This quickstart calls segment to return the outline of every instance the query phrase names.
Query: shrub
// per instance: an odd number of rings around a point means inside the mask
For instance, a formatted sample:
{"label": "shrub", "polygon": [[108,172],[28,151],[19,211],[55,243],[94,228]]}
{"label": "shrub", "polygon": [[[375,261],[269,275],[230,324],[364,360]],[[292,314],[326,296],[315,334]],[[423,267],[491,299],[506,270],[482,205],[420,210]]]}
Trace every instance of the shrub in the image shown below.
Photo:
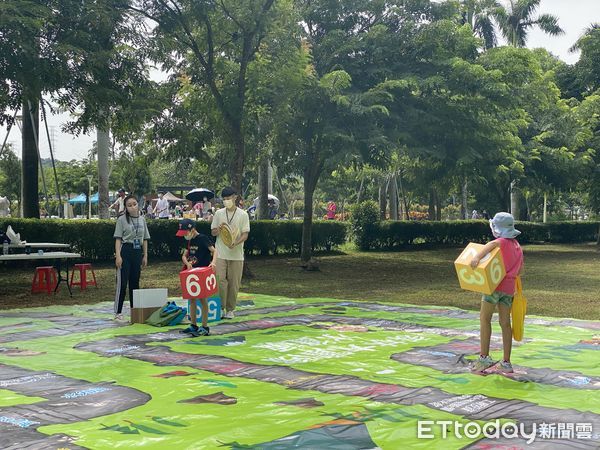
{"label": "shrub", "polygon": [[364,250],[368,250],[373,247],[378,238],[378,231],[380,227],[378,205],[373,201],[367,201],[351,206],[351,224],[352,236],[359,249]]}

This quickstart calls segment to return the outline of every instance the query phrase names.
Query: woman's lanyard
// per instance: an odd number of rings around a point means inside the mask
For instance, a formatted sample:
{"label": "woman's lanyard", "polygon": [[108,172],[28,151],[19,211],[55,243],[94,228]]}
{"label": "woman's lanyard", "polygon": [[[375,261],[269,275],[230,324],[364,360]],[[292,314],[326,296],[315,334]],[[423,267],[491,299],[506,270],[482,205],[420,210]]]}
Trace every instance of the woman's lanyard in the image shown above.
{"label": "woman's lanyard", "polygon": [[132,228],[135,234],[135,238],[138,238],[139,220],[139,216],[136,220],[133,220],[137,218],[132,217]]}

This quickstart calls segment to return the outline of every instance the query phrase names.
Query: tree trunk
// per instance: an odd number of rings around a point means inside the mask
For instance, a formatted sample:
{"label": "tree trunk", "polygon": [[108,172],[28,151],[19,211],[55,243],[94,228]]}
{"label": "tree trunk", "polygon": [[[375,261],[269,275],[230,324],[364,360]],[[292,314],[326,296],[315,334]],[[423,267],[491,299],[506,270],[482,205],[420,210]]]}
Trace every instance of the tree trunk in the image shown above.
{"label": "tree trunk", "polygon": [[301,255],[301,260],[302,264],[306,265],[308,270],[318,270],[318,267],[310,263],[312,256],[312,231],[313,209],[313,201],[314,193],[322,168],[323,164],[314,159],[313,162],[309,167],[305,167],[304,172],[304,214],[302,232]]}
{"label": "tree trunk", "polygon": [[442,219],[442,206],[439,194],[436,191],[435,194],[436,214],[436,219],[437,221],[441,221]]}
{"label": "tree trunk", "polygon": [[520,219],[519,206],[519,191],[516,180],[511,181],[510,198],[511,213],[516,221]]}
{"label": "tree trunk", "polygon": [[312,256],[312,228],[313,206],[313,194],[308,187],[310,183],[305,180],[304,185],[304,214],[302,232],[301,255],[301,261],[304,263],[308,263]]}
{"label": "tree trunk", "polygon": [[242,188],[242,182],[244,166],[245,152],[245,143],[241,125],[236,123],[231,125],[234,150],[235,153],[232,165],[231,164],[230,178],[232,186],[240,196],[241,200]]}
{"label": "tree trunk", "polygon": [[268,202],[269,184],[269,178],[268,174],[270,166],[268,156],[265,155],[261,157],[259,166],[258,175],[258,182],[259,198],[257,210],[257,218],[261,220],[265,220],[269,218]]}
{"label": "tree trunk", "polygon": [[22,112],[22,170],[21,193],[22,217],[27,218],[40,218],[39,205],[39,189],[38,150],[36,141],[39,134],[39,104],[40,96],[38,92],[34,92],[30,90],[25,90],[23,95]]}
{"label": "tree trunk", "polygon": [[[547,192],[544,192],[543,207],[543,223],[546,223],[547,221],[547,200],[548,196]],[[600,239],[600,236],[599,237]]]}
{"label": "tree trunk", "polygon": [[390,219],[395,221],[399,220],[397,194],[397,188],[396,179],[395,175],[391,175],[389,181],[388,186],[388,190],[390,209]]}
{"label": "tree trunk", "polygon": [[359,204],[361,200],[361,196],[363,188],[364,182],[364,170],[361,177],[361,181],[360,183],[358,192],[357,197],[357,199],[356,203]]}
{"label": "tree trunk", "polygon": [[268,194],[273,194],[273,167],[271,163],[271,159],[272,158],[268,157],[267,162],[267,169],[268,175],[267,179],[268,185]]}
{"label": "tree trunk", "polygon": [[385,220],[386,218],[387,201],[386,194],[386,179],[384,178],[380,180],[378,195],[379,193],[379,210],[380,220]]}
{"label": "tree trunk", "polygon": [[405,218],[407,221],[410,220],[408,203],[407,200],[404,189],[402,179],[402,173],[400,172],[399,171],[398,180],[400,186],[400,190],[402,198],[404,214],[405,214]]}
{"label": "tree trunk", "polygon": [[436,216],[435,205],[435,192],[433,188],[432,187],[429,191],[428,212],[428,219],[431,220],[435,220]]}
{"label": "tree trunk", "polygon": [[468,219],[468,181],[466,177],[465,176],[463,183],[461,187],[461,218],[464,220]]}
{"label": "tree trunk", "polygon": [[109,142],[109,131],[98,129],[97,132],[97,150],[98,172],[98,187],[99,197],[98,210],[100,219],[110,219],[109,206]]}

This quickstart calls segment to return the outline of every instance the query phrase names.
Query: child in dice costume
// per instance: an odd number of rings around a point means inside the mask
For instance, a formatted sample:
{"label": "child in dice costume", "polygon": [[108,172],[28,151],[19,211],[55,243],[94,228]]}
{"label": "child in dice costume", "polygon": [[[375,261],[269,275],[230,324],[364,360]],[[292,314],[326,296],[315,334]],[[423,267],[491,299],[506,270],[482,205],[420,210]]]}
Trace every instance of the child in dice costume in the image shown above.
{"label": "child in dice costume", "polygon": [[[190,219],[185,219],[179,222],[179,228],[175,236],[184,237],[187,243],[182,253],[182,260],[186,269],[202,267],[210,267],[214,269],[216,265],[217,252],[210,238],[198,232],[195,227],[195,222]],[[180,332],[190,334],[193,336],[208,336],[210,331],[207,325],[208,309],[208,301],[205,297],[200,299],[190,299],[190,317],[191,323],[189,327]],[[197,327],[197,301],[200,300],[202,317],[202,327]]]}

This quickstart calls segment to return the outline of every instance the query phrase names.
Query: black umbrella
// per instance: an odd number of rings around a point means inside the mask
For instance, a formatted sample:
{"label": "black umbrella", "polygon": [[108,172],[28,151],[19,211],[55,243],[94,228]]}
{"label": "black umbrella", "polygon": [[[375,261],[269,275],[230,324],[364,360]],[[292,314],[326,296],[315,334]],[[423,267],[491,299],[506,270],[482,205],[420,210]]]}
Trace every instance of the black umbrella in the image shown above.
{"label": "black umbrella", "polygon": [[214,192],[208,189],[204,188],[195,188],[186,194],[185,198],[193,202],[203,201],[204,197],[205,197],[209,200],[213,198],[214,196]]}

